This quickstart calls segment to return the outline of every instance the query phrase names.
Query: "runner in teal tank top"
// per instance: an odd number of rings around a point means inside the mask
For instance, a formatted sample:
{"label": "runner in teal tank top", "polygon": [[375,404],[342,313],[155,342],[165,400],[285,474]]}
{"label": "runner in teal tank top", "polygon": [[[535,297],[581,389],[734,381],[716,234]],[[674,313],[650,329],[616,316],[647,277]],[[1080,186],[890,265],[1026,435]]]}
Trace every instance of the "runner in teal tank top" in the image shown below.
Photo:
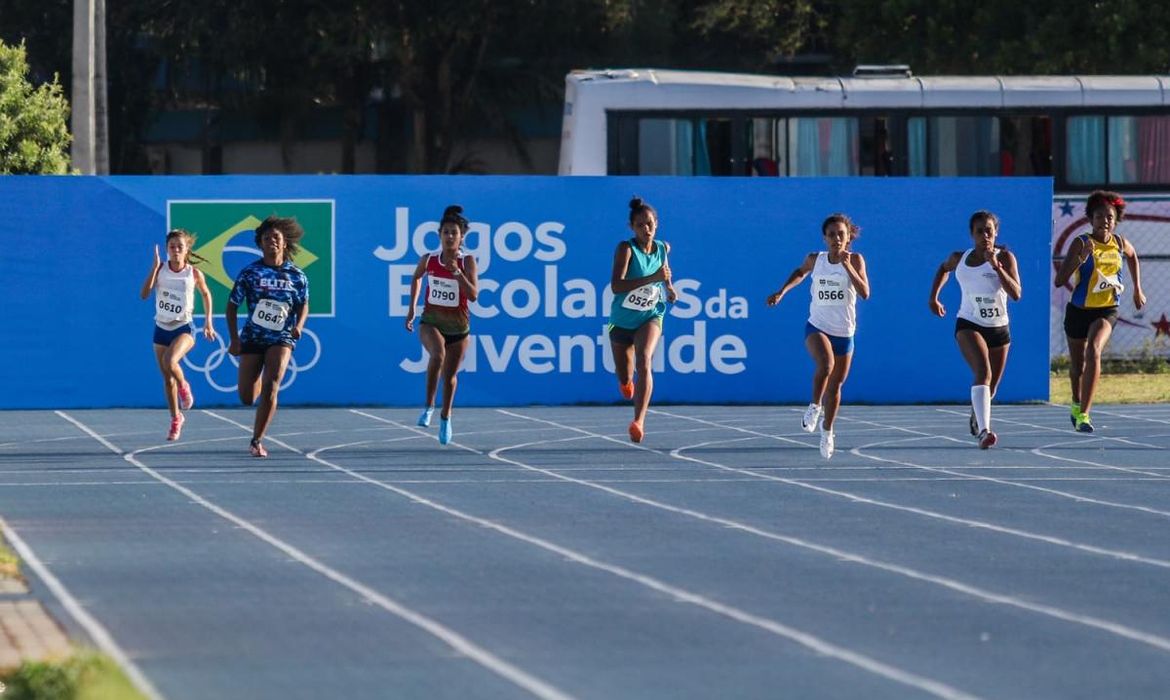
{"label": "runner in teal tank top", "polygon": [[608,327],[620,391],[623,397],[634,399],[634,419],[627,428],[632,442],[641,442],[644,435],[643,423],[649,404],[653,386],[651,361],[662,332],[662,323],[667,303],[676,300],[668,259],[670,244],[655,239],[658,222],[656,210],[636,196],[630,202],[629,226],[634,233],[633,238],[620,242],[615,252],[611,278],[611,288],[614,295]]}

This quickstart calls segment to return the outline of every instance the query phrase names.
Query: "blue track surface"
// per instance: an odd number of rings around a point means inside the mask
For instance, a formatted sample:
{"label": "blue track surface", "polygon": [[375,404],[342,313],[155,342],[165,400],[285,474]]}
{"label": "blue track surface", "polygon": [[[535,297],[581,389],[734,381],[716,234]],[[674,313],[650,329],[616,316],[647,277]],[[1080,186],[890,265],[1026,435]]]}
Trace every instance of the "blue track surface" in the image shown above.
{"label": "blue track surface", "polygon": [[[1066,409],[1047,406],[995,407],[999,447],[980,452],[967,432],[967,407],[845,407],[837,427],[837,455],[826,463],[817,452],[817,436],[799,432],[799,408],[705,406],[654,409],[641,447],[625,439],[629,408],[462,409],[455,412],[456,444],[442,449],[409,410],[281,409],[270,433],[267,461],[247,456],[252,410],[191,411],[180,442],[163,442],[168,418],[160,411],[7,412],[0,414],[0,515],[66,592],[163,698],[713,698],[1165,698],[1170,683],[1170,406],[1105,407],[1094,410],[1095,436],[1071,433]],[[78,637],[94,631],[38,580],[37,590]]]}

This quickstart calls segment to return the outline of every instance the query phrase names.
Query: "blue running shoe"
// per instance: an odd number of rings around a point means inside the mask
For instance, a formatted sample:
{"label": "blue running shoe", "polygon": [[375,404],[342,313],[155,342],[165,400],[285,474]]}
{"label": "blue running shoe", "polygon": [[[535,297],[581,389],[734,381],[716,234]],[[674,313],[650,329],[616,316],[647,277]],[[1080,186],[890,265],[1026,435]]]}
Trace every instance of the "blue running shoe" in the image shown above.
{"label": "blue running shoe", "polygon": [[441,418],[438,439],[440,445],[447,445],[452,440],[453,432],[451,425],[450,420]]}
{"label": "blue running shoe", "polygon": [[431,422],[434,410],[434,406],[430,406],[423,409],[418,418],[417,425],[421,427],[429,427]]}

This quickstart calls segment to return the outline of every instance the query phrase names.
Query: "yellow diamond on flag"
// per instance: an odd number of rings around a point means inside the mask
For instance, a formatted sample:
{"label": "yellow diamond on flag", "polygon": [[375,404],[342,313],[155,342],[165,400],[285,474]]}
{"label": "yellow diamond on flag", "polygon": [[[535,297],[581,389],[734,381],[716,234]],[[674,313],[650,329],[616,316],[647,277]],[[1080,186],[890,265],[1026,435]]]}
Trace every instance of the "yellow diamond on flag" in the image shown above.
{"label": "yellow diamond on flag", "polygon": [[[234,285],[234,280],[227,272],[223,262],[223,254],[228,242],[238,233],[245,230],[253,230],[263,222],[256,217],[249,215],[202,246],[193,251],[208,262],[200,267],[205,273],[225,287],[230,288]],[[292,259],[293,263],[303,270],[318,260],[317,256],[307,249],[302,247]]]}

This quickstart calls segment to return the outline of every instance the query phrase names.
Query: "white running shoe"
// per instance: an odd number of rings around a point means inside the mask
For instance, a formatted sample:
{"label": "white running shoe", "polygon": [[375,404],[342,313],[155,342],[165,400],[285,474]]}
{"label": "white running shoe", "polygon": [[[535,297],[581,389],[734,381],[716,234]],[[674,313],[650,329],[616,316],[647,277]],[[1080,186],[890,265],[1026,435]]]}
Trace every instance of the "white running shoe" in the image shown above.
{"label": "white running shoe", "polygon": [[822,414],[822,406],[810,403],[803,415],[801,425],[803,430],[810,433],[816,431]]}
{"label": "white running shoe", "polygon": [[821,431],[820,448],[820,453],[823,458],[828,459],[832,457],[835,448],[834,439],[834,433],[830,431]]}

